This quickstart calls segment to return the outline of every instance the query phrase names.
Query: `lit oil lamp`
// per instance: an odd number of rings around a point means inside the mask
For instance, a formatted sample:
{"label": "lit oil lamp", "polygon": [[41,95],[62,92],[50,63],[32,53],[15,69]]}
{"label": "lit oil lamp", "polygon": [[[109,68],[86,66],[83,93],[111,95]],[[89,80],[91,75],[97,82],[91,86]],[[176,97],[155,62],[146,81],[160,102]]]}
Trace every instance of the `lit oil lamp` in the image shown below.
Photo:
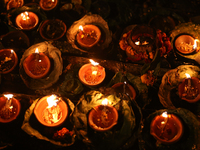
{"label": "lit oil lamp", "polygon": [[39,21],[39,20],[38,16],[34,13],[33,12],[29,12],[25,11],[26,12],[23,12],[16,17],[16,24],[20,29],[25,30],[30,30],[36,27]]}
{"label": "lit oil lamp", "polygon": [[13,94],[4,94],[4,97],[0,97],[0,122],[5,123],[7,123],[13,121],[19,114],[21,107],[20,102],[14,98],[13,99]]}
{"label": "lit oil lamp", "polygon": [[181,121],[176,115],[172,114],[168,114],[167,112],[163,112],[161,115],[157,115],[152,121],[150,127],[150,133],[155,139],[164,144],[172,144],[176,142],[181,139],[183,132],[183,126]]}
{"label": "lit oil lamp", "polygon": [[23,6],[24,2],[23,0],[9,0],[7,4],[7,10],[9,10],[13,8],[18,8],[22,6]]}
{"label": "lit oil lamp", "polygon": [[91,58],[90,60],[91,64],[86,64],[81,67],[79,71],[79,78],[82,83],[89,86],[94,86],[98,85],[103,82],[103,79],[104,81],[106,75],[105,71],[105,67],[104,69],[103,67],[98,64],[100,63],[94,62]]}
{"label": "lit oil lamp", "polygon": [[34,79],[37,79],[45,77],[48,73],[50,69],[50,65],[51,66],[49,58],[43,53],[38,51],[38,48],[36,48],[35,53],[30,54],[23,62],[23,67],[27,75]]}
{"label": "lit oil lamp", "polygon": [[53,9],[57,6],[58,2],[58,0],[40,0],[39,4],[42,9],[46,11],[52,10]]}
{"label": "lit oil lamp", "polygon": [[199,42],[199,41],[198,39],[194,39],[192,36],[188,35],[180,35],[175,41],[175,46],[177,50],[181,53],[185,54],[189,54],[197,50],[198,49],[197,42]]}
{"label": "lit oil lamp", "polygon": [[185,73],[186,77],[187,78],[183,80],[181,84],[180,83],[178,88],[179,94],[179,96],[181,99],[186,101],[190,103],[194,103],[198,101],[199,99],[200,101],[200,83],[199,79],[195,77],[191,77],[188,73]]}
{"label": "lit oil lamp", "polygon": [[36,117],[40,123],[46,126],[53,127],[61,125],[66,119],[68,114],[68,109],[67,105],[61,98],[56,96],[57,95],[53,95],[49,96],[46,96],[40,99],[36,105],[34,109],[34,113]]}
{"label": "lit oil lamp", "polygon": [[0,73],[5,74],[10,72],[14,69],[18,62],[18,58],[15,52],[13,51],[15,50],[9,49],[4,49],[0,50]]}
{"label": "lit oil lamp", "polygon": [[79,26],[79,31],[76,36],[76,39],[78,43],[81,47],[87,48],[91,48],[92,47],[98,43],[101,37],[101,32],[99,28],[97,26],[93,25],[90,24],[90,25]]}
{"label": "lit oil lamp", "polygon": [[91,128],[97,131],[105,131],[110,130],[113,126],[117,124],[118,118],[118,113],[115,107],[111,106],[108,99],[103,99],[102,102],[102,104],[95,107],[89,112],[88,117],[88,122]]}

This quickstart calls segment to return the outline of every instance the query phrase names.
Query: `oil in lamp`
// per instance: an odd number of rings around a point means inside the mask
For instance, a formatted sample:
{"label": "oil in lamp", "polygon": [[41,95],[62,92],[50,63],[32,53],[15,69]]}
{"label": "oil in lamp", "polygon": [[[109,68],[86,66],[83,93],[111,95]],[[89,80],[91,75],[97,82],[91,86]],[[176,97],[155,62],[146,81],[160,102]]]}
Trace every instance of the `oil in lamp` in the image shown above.
{"label": "oil in lamp", "polygon": [[42,9],[46,11],[52,10],[53,9],[57,6],[58,2],[58,0],[40,0],[39,4]]}
{"label": "oil in lamp", "polygon": [[116,108],[111,105],[110,104],[108,99],[106,97],[104,100],[103,98],[101,105],[99,105],[95,107],[89,112],[88,117],[88,122],[91,128],[97,131],[103,132],[104,131],[110,130],[113,126],[117,124],[118,118],[118,113],[116,109]]}
{"label": "oil in lamp", "polygon": [[188,73],[185,73],[186,77],[187,78],[183,80],[181,84],[180,83],[178,88],[179,94],[179,96],[181,99],[186,101],[190,103],[194,103],[198,101],[200,98],[200,83],[199,79],[195,77],[191,77]]}
{"label": "oil in lamp", "polygon": [[199,40],[198,39],[194,39],[192,36],[188,35],[180,35],[175,41],[175,46],[178,51],[183,54],[189,54],[197,50],[198,50],[197,42],[199,42]]}
{"label": "oil in lamp", "polygon": [[38,48],[36,48],[35,53],[30,54],[23,62],[23,67],[27,75],[34,79],[37,79],[45,77],[48,73],[50,69],[50,65],[51,66],[49,58],[43,53],[41,52],[39,52]]}
{"label": "oil in lamp", "polygon": [[18,58],[14,50],[12,49],[4,49],[0,50],[0,73],[5,74],[10,72],[14,69],[18,62]]}
{"label": "oil in lamp", "polygon": [[97,44],[99,41],[101,37],[101,33],[100,29],[97,26],[90,24],[86,25],[83,26],[81,24],[79,27],[79,31],[76,36],[76,40],[78,44],[82,47],[86,48],[90,48]]}
{"label": "oil in lamp", "polygon": [[53,127],[61,125],[65,120],[67,118],[68,112],[68,108],[66,103],[59,97],[53,94],[54,95],[48,96],[46,96],[40,99],[36,105],[34,109],[34,113],[36,117],[40,123],[46,126]]}
{"label": "oil in lamp", "polygon": [[91,59],[90,60],[91,63],[83,65],[80,69],[78,74],[79,76],[80,81],[84,84],[88,86],[94,86],[98,85],[103,82],[103,79],[104,81],[106,75],[105,70],[105,68],[99,65],[100,64],[96,62]]}
{"label": "oil in lamp", "polygon": [[150,133],[155,139],[164,144],[172,144],[176,142],[181,139],[183,132],[183,126],[181,121],[177,116],[173,114],[169,114],[165,111],[160,115],[155,116],[151,123],[150,128]]}
{"label": "oil in lamp", "polygon": [[20,29],[25,30],[30,30],[36,27],[39,21],[39,20],[38,16],[34,13],[32,12],[28,12],[27,11],[20,13],[16,18],[16,24]]}
{"label": "oil in lamp", "polygon": [[5,123],[7,123],[13,121],[19,114],[21,107],[20,103],[19,102],[19,101],[14,98],[13,99],[13,94],[4,94],[4,97],[0,97],[0,122]]}

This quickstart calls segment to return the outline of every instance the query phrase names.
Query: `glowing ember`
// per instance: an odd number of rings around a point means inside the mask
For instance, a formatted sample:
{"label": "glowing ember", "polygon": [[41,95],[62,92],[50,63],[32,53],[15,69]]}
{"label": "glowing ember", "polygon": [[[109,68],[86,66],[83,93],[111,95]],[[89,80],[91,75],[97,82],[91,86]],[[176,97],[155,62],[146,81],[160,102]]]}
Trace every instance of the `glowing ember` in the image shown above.
{"label": "glowing ember", "polygon": [[56,95],[51,95],[51,96],[47,98],[47,101],[48,105],[44,111],[43,114],[44,121],[50,124],[57,123],[62,117],[62,111],[57,103],[59,102],[59,100]]}

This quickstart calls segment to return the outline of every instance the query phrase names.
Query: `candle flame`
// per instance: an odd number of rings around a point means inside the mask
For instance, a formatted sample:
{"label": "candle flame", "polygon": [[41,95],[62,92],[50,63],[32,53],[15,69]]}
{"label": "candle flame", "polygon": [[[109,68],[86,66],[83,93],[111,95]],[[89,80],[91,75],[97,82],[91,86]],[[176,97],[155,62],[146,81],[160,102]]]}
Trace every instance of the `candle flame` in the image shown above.
{"label": "candle flame", "polygon": [[13,98],[13,94],[4,94],[4,98],[5,96],[9,101],[11,97],[12,98]]}
{"label": "candle flame", "polygon": [[22,19],[23,20],[31,19],[29,17],[29,13],[26,11],[23,13],[21,13]]}
{"label": "candle flame", "polygon": [[38,53],[39,55],[39,52],[38,48],[36,48],[35,53]]}
{"label": "candle flame", "polygon": [[199,42],[198,38],[197,40],[196,38],[194,41],[193,49],[197,48],[197,42]]}
{"label": "candle flame", "polygon": [[96,66],[100,64],[96,62],[91,59],[89,60],[93,66]]}
{"label": "candle flame", "polygon": [[191,78],[191,76],[187,73],[185,73],[185,74],[187,78]]}
{"label": "candle flame", "polygon": [[51,1],[54,2],[54,0]]}
{"label": "candle flame", "polygon": [[14,52],[11,48],[11,53],[13,53]]}
{"label": "candle flame", "polygon": [[83,31],[83,26],[81,24],[79,27],[79,30]]}
{"label": "candle flame", "polygon": [[47,108],[50,108],[57,105],[57,102],[60,100],[58,100],[56,95],[51,95],[51,96],[47,98],[47,102],[48,104]]}
{"label": "candle flame", "polygon": [[136,45],[140,45],[140,41],[136,41],[135,43]]}
{"label": "candle flame", "polygon": [[162,113],[162,117],[167,118],[168,116],[167,112],[166,111]]}
{"label": "candle flame", "polygon": [[102,101],[102,105],[108,105],[108,99],[106,98]]}

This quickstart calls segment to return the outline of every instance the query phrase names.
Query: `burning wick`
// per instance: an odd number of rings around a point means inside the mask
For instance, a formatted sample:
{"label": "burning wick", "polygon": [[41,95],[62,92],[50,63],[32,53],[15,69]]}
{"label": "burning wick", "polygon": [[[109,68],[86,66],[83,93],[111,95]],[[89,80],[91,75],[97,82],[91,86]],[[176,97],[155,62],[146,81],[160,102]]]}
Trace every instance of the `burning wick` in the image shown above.
{"label": "burning wick", "polygon": [[62,111],[59,106],[59,105],[56,104],[61,100],[55,95],[51,95],[51,96],[47,98],[47,101],[48,105],[44,111],[43,114],[44,121],[50,124],[57,123],[62,117]]}
{"label": "burning wick", "polygon": [[13,94],[4,94],[4,97],[7,99],[5,105],[0,111],[0,116],[6,119],[9,119],[11,116],[13,112],[13,107],[12,102]]}
{"label": "burning wick", "polygon": [[37,61],[38,62],[42,60],[39,60],[39,51],[37,47],[35,51],[36,57],[35,61]]}
{"label": "burning wick", "polygon": [[198,38],[197,40],[196,38],[194,41],[193,49],[197,49],[197,42],[199,42]]}
{"label": "burning wick", "polygon": [[91,62],[92,66],[92,75],[96,76],[98,72],[98,67],[99,63],[96,62],[91,59],[89,61]]}
{"label": "burning wick", "polygon": [[161,129],[160,127],[161,131],[161,135],[162,135],[167,124],[169,116],[168,115],[166,111],[164,112],[163,112],[161,116],[164,117],[164,121],[161,122]]}
{"label": "burning wick", "polygon": [[188,87],[191,87],[191,76],[187,73],[185,73],[186,76],[188,80]]}
{"label": "burning wick", "polygon": [[108,117],[108,113],[109,111],[106,107],[109,103],[107,98],[106,98],[102,101],[103,109],[101,113],[101,118],[102,124],[106,125],[107,126],[109,122]]}

